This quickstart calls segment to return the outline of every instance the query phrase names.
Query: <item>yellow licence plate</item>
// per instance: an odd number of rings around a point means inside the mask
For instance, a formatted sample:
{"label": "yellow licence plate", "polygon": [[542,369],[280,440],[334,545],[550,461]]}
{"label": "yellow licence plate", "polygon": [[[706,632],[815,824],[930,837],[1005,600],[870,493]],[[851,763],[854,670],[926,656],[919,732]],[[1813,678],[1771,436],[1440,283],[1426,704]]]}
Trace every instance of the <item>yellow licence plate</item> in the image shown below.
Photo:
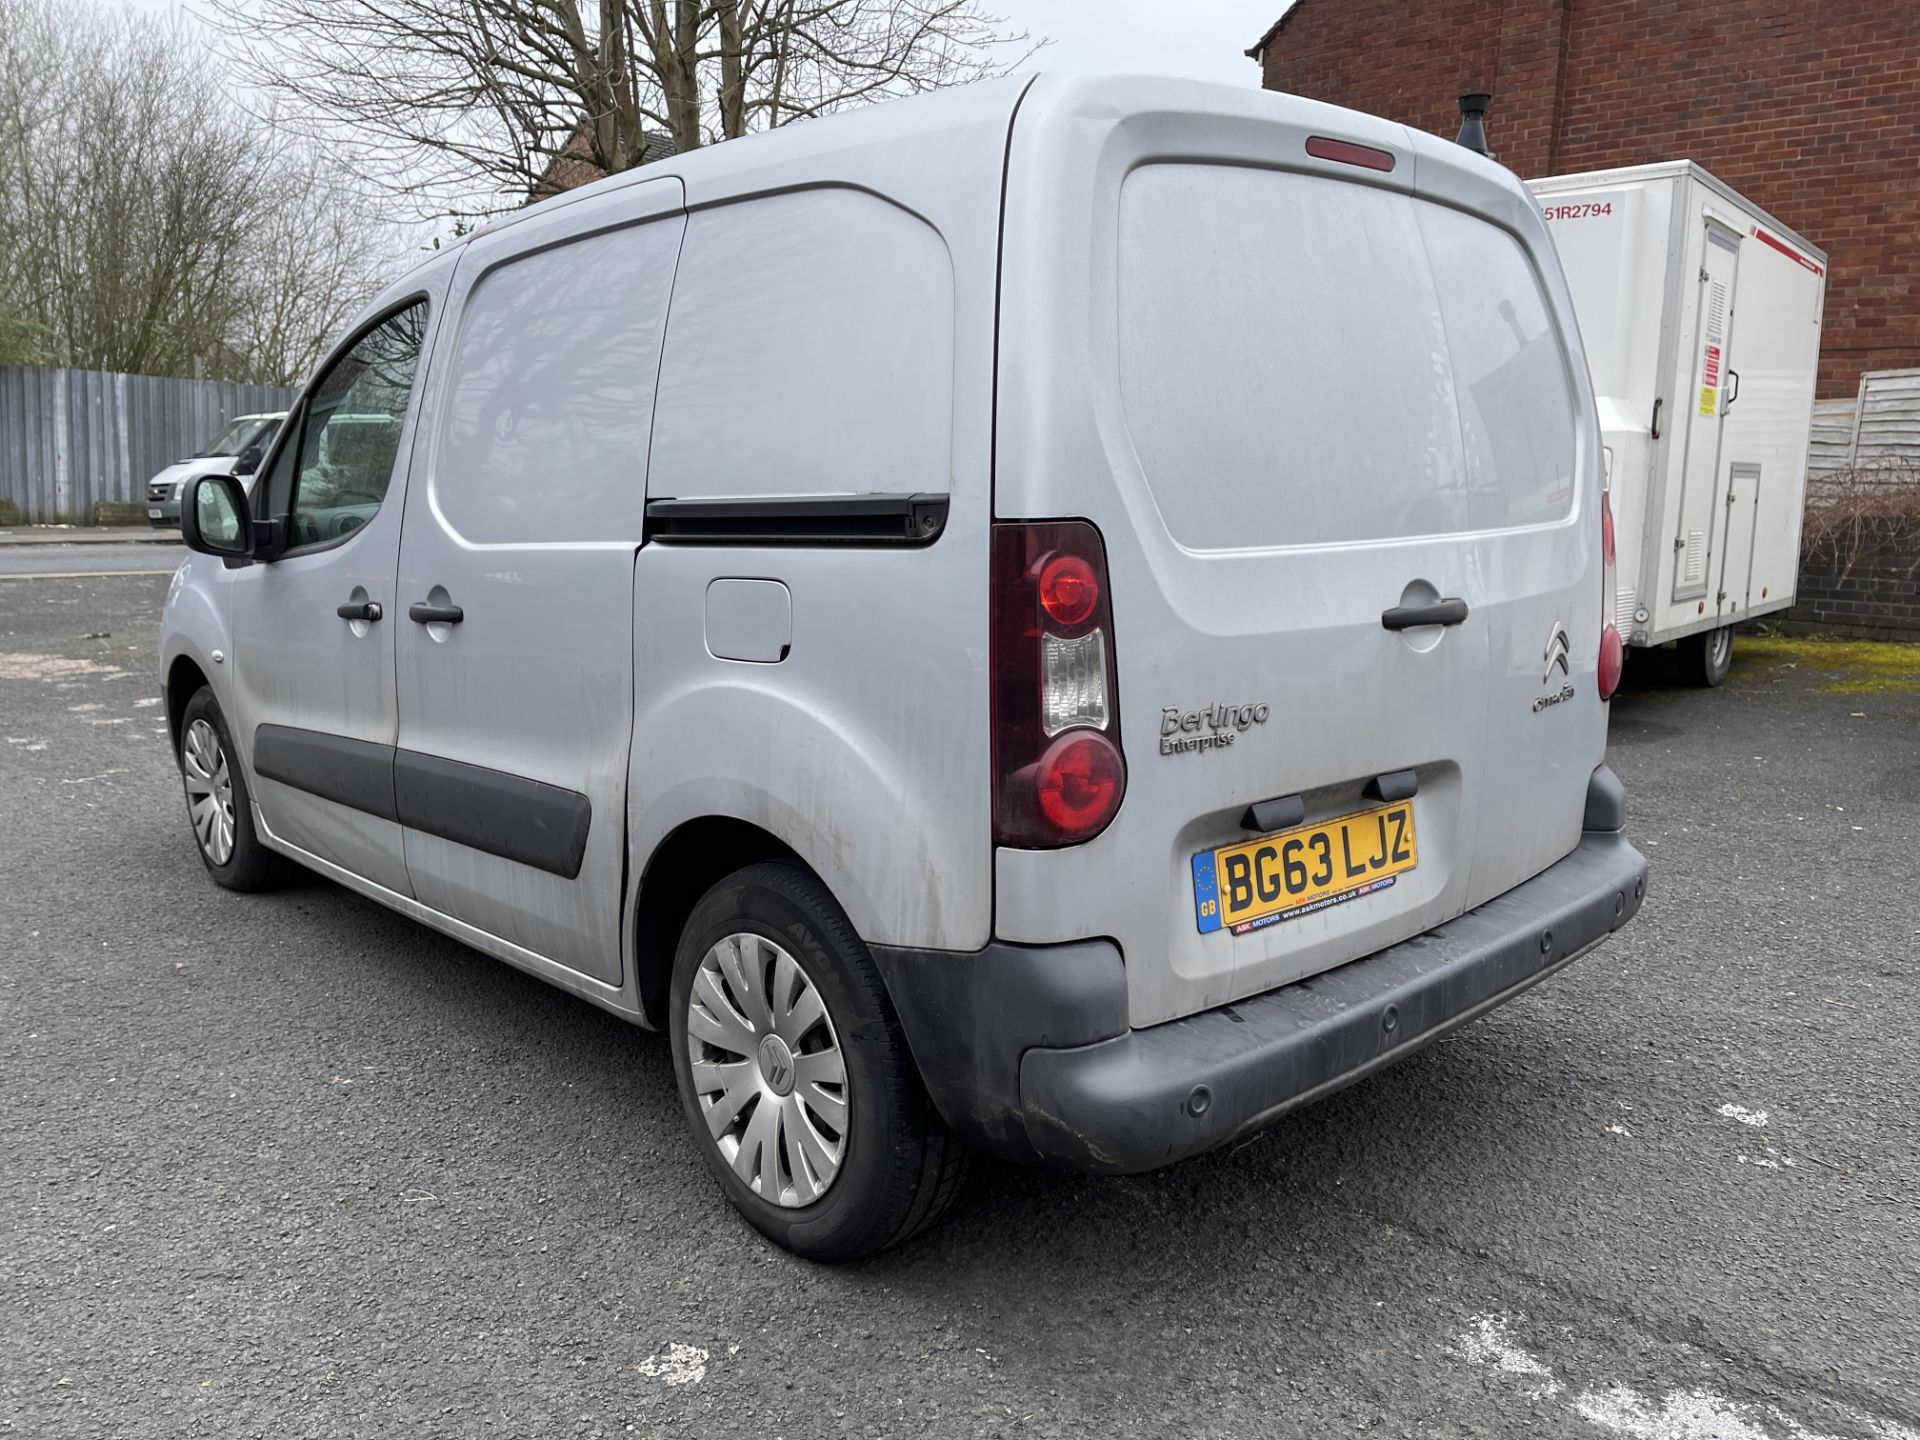
{"label": "yellow licence plate", "polygon": [[1391,887],[1398,876],[1416,868],[1418,857],[1412,803],[1400,802],[1193,855],[1192,864],[1197,923],[1202,934],[1226,928],[1238,935]]}

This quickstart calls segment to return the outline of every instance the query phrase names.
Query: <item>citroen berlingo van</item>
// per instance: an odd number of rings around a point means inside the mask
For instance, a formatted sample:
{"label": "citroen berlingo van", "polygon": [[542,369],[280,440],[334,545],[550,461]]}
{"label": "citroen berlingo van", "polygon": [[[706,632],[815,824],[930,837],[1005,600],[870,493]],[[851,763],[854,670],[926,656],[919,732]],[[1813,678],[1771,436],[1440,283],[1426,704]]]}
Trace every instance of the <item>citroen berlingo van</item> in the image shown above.
{"label": "citroen berlingo van", "polygon": [[1223,1144],[1411,1052],[1583,955],[1636,913],[1647,882],[1603,748],[1620,659],[1600,437],[1571,307],[1540,213],[1513,175],[1475,154],[1392,123],[1287,96],[1160,79],[1021,77],[876,107],[674,157],[529,208],[436,255],[376,299],[304,390],[251,491],[212,475],[191,490],[159,658],[193,832],[214,882],[257,890],[289,859],[668,1037],[693,1143],[743,1216],[789,1250],[829,1260],[873,1252],[926,1226],[954,1196],[969,1149],[1076,1171],[1141,1172]]}

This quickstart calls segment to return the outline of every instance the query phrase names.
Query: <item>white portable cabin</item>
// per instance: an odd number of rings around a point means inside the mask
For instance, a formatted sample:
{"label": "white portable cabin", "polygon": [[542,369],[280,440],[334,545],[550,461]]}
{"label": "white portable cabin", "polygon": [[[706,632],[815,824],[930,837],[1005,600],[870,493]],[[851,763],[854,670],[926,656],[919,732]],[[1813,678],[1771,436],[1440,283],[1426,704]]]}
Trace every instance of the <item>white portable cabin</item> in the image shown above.
{"label": "white portable cabin", "polygon": [[1542,209],[1572,292],[1607,448],[1618,559],[1617,619],[1628,644],[1644,647],[1685,639],[1714,684],[1729,658],[1732,624],[1789,607],[1794,597],[1827,264],[1824,253],[1692,162],[1683,161],[1527,181]]}

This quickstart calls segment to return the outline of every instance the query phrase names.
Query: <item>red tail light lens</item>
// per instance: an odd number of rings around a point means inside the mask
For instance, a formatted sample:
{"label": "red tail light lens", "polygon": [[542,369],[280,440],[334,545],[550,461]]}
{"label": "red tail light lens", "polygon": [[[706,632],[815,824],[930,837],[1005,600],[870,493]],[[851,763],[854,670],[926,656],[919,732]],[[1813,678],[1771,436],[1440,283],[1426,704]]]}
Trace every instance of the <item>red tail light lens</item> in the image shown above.
{"label": "red tail light lens", "polygon": [[1063,627],[1076,627],[1090,617],[1099,601],[1100,587],[1092,566],[1079,555],[1056,554],[1043,566],[1039,581],[1039,602],[1049,618]]}
{"label": "red tail light lens", "polygon": [[1609,623],[1603,631],[1598,664],[1598,681],[1601,698],[1607,701],[1616,690],[1622,677],[1624,668],[1624,647],[1616,626]]}
{"label": "red tail light lens", "polygon": [[1034,767],[1033,780],[1038,807],[1043,818],[1061,835],[1092,834],[1105,825],[1116,808],[1124,779],[1124,766],[1119,752],[1103,734],[1083,729],[1065,734],[1053,743]]}
{"label": "red tail light lens", "polygon": [[1597,675],[1600,698],[1607,701],[1618,687],[1624,671],[1624,646],[1618,631],[1616,614],[1617,574],[1615,531],[1609,495],[1603,490],[1601,501],[1602,581],[1601,639],[1598,658]]}
{"label": "red tail light lens", "polygon": [[996,844],[1029,848],[1050,848],[1080,843],[1100,833],[1110,823],[1124,796],[1126,773],[1119,737],[1116,673],[1104,549],[1097,529],[1084,521],[998,524],[994,527],[991,576],[991,649]]}

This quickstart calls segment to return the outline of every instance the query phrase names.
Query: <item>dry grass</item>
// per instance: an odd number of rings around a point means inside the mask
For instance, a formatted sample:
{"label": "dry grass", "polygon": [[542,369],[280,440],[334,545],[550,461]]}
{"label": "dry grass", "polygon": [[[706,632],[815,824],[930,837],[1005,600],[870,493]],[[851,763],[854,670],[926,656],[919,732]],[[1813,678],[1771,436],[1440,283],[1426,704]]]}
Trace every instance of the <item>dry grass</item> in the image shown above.
{"label": "dry grass", "polygon": [[1864,555],[1897,555],[1910,576],[1920,575],[1920,468],[1912,465],[1876,465],[1842,471],[1813,482],[1809,487],[1802,534],[1802,561],[1818,561],[1843,578]]}

